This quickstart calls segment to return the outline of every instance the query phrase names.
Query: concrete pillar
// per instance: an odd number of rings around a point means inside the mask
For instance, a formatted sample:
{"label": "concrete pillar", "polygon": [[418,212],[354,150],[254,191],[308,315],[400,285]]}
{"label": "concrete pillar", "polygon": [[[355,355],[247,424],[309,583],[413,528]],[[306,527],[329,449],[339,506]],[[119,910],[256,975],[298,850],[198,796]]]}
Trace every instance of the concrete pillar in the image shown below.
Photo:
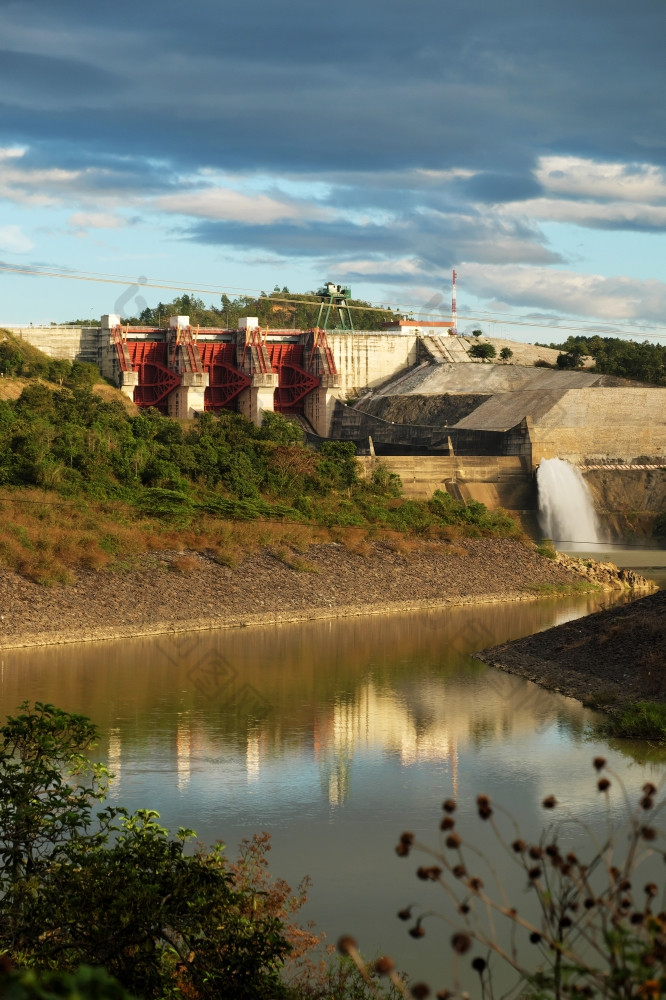
{"label": "concrete pillar", "polygon": [[205,372],[186,372],[181,375],[181,385],[172,391],[168,397],[168,416],[180,419],[192,419],[196,414],[204,413],[204,404],[205,390],[209,383],[209,374]]}
{"label": "concrete pillar", "polygon": [[126,395],[130,400],[134,401],[134,389],[139,383],[139,373],[135,371],[119,371],[118,378],[119,387],[122,393]]}
{"label": "concrete pillar", "polygon": [[306,396],[304,402],[304,415],[318,435],[322,437],[329,436],[336,400],[340,398],[343,391],[339,388],[334,389],[321,385]]}
{"label": "concrete pillar", "polygon": [[238,411],[257,426],[261,425],[265,411],[274,411],[274,394],[278,384],[278,374],[260,374],[251,376],[251,385],[241,392],[238,396]]}

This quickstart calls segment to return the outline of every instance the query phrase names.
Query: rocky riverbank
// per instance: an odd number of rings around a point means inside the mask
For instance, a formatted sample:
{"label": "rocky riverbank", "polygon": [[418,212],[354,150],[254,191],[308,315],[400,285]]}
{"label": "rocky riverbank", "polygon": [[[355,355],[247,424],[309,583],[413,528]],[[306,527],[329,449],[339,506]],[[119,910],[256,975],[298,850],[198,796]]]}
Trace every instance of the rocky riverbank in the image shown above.
{"label": "rocky riverbank", "polygon": [[628,604],[615,607],[555,627],[528,637],[482,651],[476,656],[487,664],[528,679],[550,690],[556,691],[602,709],[612,709],[639,701],[666,701],[666,591],[660,591]]}
{"label": "rocky riverbank", "polygon": [[223,566],[205,554],[193,552],[162,552],[141,556],[129,571],[81,571],[73,585],[50,588],[40,586],[11,572],[0,570],[0,648],[94,640],[198,629],[213,629],[275,623],[306,619],[391,612],[450,605],[530,599],[586,589],[627,587],[629,582],[617,575],[610,581],[605,569],[597,582],[585,567],[542,557],[529,546],[513,539],[462,539],[453,544],[404,541],[399,545],[365,541],[357,552],[339,543],[316,544],[300,552],[286,547],[268,548],[247,555],[237,567]]}

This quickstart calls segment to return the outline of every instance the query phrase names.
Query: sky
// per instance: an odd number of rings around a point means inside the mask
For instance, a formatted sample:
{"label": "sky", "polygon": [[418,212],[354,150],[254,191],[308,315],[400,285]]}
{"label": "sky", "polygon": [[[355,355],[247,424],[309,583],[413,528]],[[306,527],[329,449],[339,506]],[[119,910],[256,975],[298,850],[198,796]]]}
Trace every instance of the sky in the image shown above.
{"label": "sky", "polygon": [[324,8],[299,0],[271,4],[258,0],[143,0],[105,5],[73,0],[0,0],[0,324],[61,322],[120,311],[127,315],[184,291],[200,291],[205,303],[219,304],[220,295],[255,294],[275,287],[307,292],[330,280],[351,285],[353,296],[447,322],[451,313],[451,270],[458,270],[458,327],[504,337],[559,342],[574,331],[666,337],[666,0],[503,0],[342,0]]}

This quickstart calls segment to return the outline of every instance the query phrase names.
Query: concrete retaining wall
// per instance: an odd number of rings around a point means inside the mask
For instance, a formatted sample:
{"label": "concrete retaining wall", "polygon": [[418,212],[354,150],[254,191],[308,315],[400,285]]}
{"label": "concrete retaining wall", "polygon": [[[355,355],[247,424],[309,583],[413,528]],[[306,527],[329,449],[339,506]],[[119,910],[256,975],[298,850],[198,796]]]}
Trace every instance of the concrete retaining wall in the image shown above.
{"label": "concrete retaining wall", "polygon": [[633,464],[645,459],[662,460],[666,459],[666,419],[664,411],[666,400],[666,390],[662,388],[591,388],[569,390],[547,411],[534,420],[531,430],[533,466],[537,466],[542,458],[560,457],[577,464],[609,460]]}
{"label": "concrete retaining wall", "polygon": [[335,360],[336,366],[341,378],[340,393],[342,397],[359,395],[364,389],[378,385],[416,363],[419,338],[415,335],[396,334],[363,331],[351,333],[327,332],[327,339]]}
{"label": "concrete retaining wall", "polygon": [[16,336],[26,341],[43,352],[51,358],[70,361],[77,360],[99,364],[100,337],[101,329],[94,327],[28,327],[4,327]]}

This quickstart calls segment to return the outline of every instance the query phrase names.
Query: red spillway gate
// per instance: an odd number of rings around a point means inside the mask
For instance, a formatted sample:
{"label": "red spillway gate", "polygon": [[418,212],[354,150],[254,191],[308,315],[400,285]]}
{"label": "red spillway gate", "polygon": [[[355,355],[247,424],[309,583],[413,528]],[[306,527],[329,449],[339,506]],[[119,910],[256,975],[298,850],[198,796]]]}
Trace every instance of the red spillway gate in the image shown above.
{"label": "red spillway gate", "polygon": [[279,384],[274,397],[274,408],[276,412],[287,413],[302,413],[305,396],[320,385],[320,378],[309,373],[303,366],[304,349],[302,343],[272,343],[268,340],[267,347],[273,370],[279,374]]}
{"label": "red spillway gate", "polygon": [[198,343],[195,348],[198,349],[204,371],[209,374],[209,386],[205,389],[204,400],[204,407],[206,411],[226,408],[233,402],[240,392],[251,384],[251,378],[236,366],[236,346],[232,343]]}
{"label": "red spillway gate", "polygon": [[134,391],[134,403],[142,407],[154,406],[166,412],[168,395],[180,385],[180,377],[168,367],[168,355],[166,342],[144,341],[127,341],[126,344],[133,370],[139,372],[139,382]]}
{"label": "red spillway gate", "polygon": [[[279,381],[274,396],[274,410],[283,413],[302,413],[306,396],[321,384],[320,376],[308,371],[317,342],[325,354],[324,370],[335,373],[335,364],[324,334],[316,331],[309,360],[304,357],[304,343],[292,341],[272,342],[257,330],[260,344],[246,338],[246,349],[243,353],[243,361],[249,348],[252,354],[251,368],[261,374],[276,373]],[[166,334],[163,330],[119,326],[112,332],[122,373],[131,370],[138,373],[138,383],[134,390],[134,403],[141,407],[153,406],[167,413],[169,394],[181,384],[181,376],[174,368],[176,348],[170,358],[168,340],[128,340],[128,334]],[[187,350],[191,371],[202,370],[210,377],[204,396],[204,410],[216,411],[233,406],[239,394],[252,383],[252,376],[239,367],[236,343],[227,341],[197,342],[188,335],[180,345]],[[200,368],[194,353],[202,360]]]}

